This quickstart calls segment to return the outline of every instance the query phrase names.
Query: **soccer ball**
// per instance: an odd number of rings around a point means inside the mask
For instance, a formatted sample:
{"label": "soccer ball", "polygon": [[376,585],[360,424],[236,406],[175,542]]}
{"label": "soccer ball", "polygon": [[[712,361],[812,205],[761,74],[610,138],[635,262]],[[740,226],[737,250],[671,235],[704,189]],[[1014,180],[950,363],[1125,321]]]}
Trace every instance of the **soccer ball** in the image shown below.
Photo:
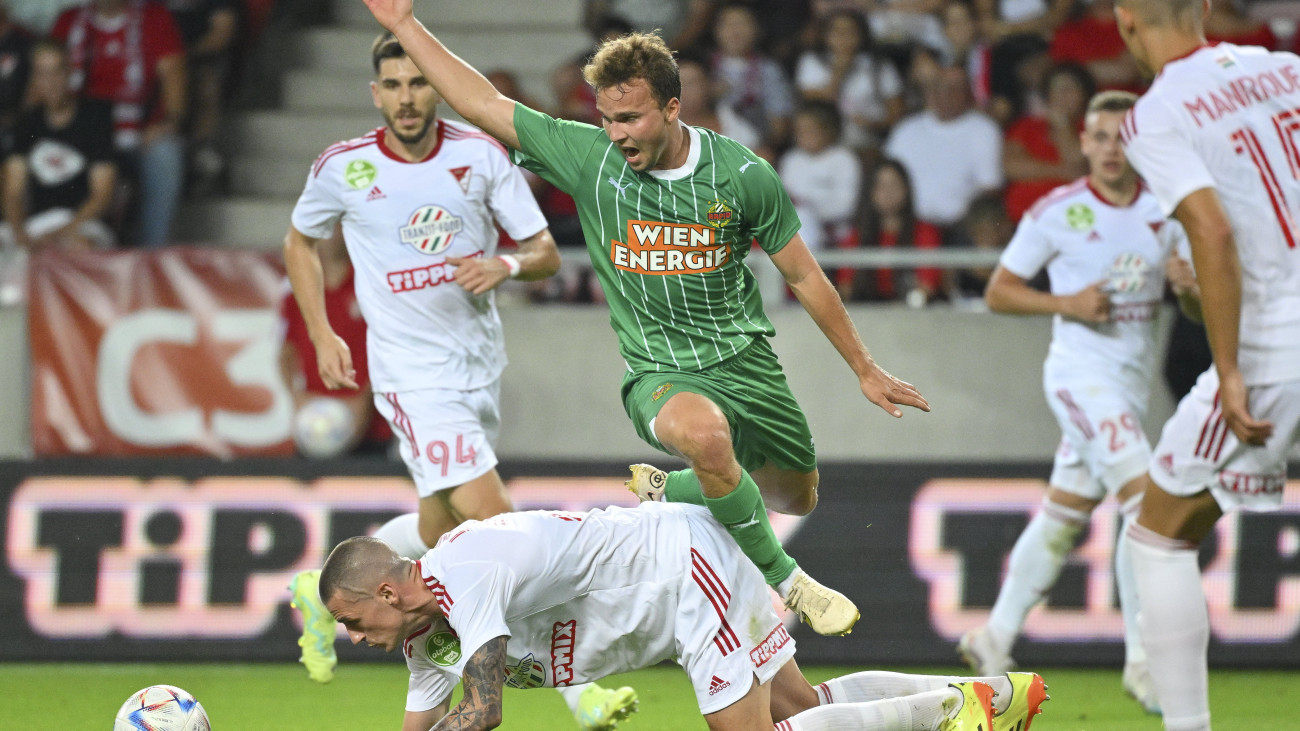
{"label": "soccer ball", "polygon": [[167,685],[153,685],[133,693],[120,708],[115,718],[114,731],[210,731],[210,724],[204,709],[194,696],[182,689]]}
{"label": "soccer ball", "polygon": [[293,434],[295,443],[300,453],[311,458],[328,458],[338,456],[346,449],[355,428],[353,415],[343,400],[327,397],[317,397],[309,400],[298,411],[294,420]]}

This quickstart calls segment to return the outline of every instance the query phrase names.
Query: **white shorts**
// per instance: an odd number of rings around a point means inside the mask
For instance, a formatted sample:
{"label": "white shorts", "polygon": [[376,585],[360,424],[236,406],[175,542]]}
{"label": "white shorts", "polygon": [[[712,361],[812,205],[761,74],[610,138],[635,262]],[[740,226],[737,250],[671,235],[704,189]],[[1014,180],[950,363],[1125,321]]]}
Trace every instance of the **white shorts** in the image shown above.
{"label": "white shorts", "polygon": [[1271,511],[1279,508],[1285,483],[1288,451],[1300,440],[1300,380],[1247,388],[1250,414],[1256,419],[1273,422],[1274,435],[1262,446],[1241,445],[1223,420],[1219,405],[1219,382],[1216,369],[1211,366],[1179,404],[1174,414],[1165,425],[1150,462],[1150,475],[1158,486],[1174,496],[1190,496],[1208,488],[1223,511],[1239,508],[1252,511]]}
{"label": "white shorts", "polygon": [[762,576],[722,526],[703,510],[686,510],[691,536],[691,567],[681,586],[675,628],[676,649],[679,663],[686,671],[695,690],[701,715],[719,711],[737,702],[748,693],[754,676],[762,683],[768,682],[795,653],[795,643],[773,609],[771,593]]}
{"label": "white shorts", "polygon": [[1062,429],[1062,439],[1056,454],[1049,485],[1091,500],[1100,501],[1108,494],[1116,494],[1124,485],[1146,473],[1150,455],[1150,444],[1142,428],[1140,415],[1145,412],[1144,394],[1135,394],[1118,382],[1108,383],[1097,380],[1065,379],[1044,376],[1044,386],[1048,403]]}
{"label": "white shorts", "polygon": [[500,385],[499,381],[477,390],[427,389],[394,393],[374,393],[374,403],[400,440],[400,453],[422,499],[438,491],[460,486],[494,469],[498,462],[495,449],[500,427],[499,396]]}

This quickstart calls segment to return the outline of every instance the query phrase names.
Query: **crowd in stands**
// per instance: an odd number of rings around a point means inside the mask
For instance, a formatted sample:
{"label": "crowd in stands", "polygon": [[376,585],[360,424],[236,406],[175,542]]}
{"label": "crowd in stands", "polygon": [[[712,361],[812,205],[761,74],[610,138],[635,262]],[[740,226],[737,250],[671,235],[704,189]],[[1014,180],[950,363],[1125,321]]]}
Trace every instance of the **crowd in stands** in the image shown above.
{"label": "crowd in stands", "polygon": [[[1086,103],[1095,91],[1117,87],[1142,92],[1145,82],[1118,34],[1110,0],[586,0],[584,22],[594,40],[631,30],[658,31],[678,53],[682,76],[682,119],[738,139],[776,166],[805,226],[801,233],[812,249],[973,247],[1000,250],[1036,198],[1087,173],[1078,142]],[[928,302],[980,298],[990,270],[858,270],[837,267],[828,274],[846,300]],[[1300,9],[1260,3],[1253,17],[1245,0],[1215,0],[1206,28],[1210,40],[1292,49]],[[583,59],[575,59],[553,75],[557,116],[600,124],[593,97],[578,73]],[[537,285],[538,298],[600,298],[587,281]],[[544,208],[553,221],[572,216],[571,203],[539,182]],[[1282,40],[1262,17],[1281,15]],[[577,234],[558,238],[562,244],[582,245]]]}
{"label": "crowd in stands", "polygon": [[184,192],[200,195],[212,189],[223,164],[215,148],[218,123],[246,9],[260,7],[258,0],[0,0],[0,220],[0,250],[7,256],[50,248],[72,250],[103,249],[122,243],[154,248],[172,242],[172,226]]}

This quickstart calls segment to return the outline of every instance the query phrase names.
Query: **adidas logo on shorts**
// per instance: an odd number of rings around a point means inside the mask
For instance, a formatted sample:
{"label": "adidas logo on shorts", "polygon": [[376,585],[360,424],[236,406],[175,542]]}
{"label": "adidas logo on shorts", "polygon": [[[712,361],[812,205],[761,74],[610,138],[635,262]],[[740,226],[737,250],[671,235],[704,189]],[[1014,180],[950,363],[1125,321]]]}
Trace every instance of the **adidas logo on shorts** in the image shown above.
{"label": "adidas logo on shorts", "polygon": [[712,677],[709,689],[709,695],[711,696],[731,686],[730,683],[721,679],[716,675]]}

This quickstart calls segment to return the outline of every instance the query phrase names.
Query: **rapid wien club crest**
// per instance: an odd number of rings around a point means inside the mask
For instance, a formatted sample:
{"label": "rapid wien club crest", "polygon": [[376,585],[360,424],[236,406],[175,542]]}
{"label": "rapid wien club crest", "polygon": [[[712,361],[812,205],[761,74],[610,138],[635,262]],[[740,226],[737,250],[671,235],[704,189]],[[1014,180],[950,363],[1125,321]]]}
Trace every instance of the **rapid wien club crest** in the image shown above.
{"label": "rapid wien club crest", "polygon": [[735,216],[734,211],[723,199],[709,201],[706,213],[706,222],[711,226],[717,228],[722,228],[733,221]]}
{"label": "rapid wien club crest", "polygon": [[434,255],[444,252],[451,244],[456,234],[463,229],[463,220],[438,205],[425,205],[416,210],[399,230],[399,236],[403,243],[410,245],[425,254]]}

